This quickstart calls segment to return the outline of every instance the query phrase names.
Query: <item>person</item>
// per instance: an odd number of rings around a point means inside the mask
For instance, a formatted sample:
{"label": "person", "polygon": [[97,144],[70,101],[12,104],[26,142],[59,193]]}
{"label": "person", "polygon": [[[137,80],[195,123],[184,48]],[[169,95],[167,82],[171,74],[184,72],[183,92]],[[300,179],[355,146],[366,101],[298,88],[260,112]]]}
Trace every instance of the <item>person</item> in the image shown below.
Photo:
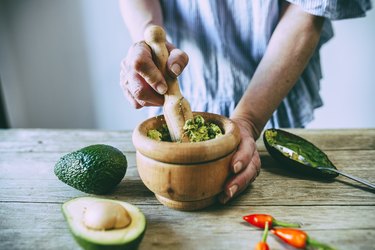
{"label": "person", "polygon": [[121,64],[121,85],[128,101],[136,108],[153,106],[153,114],[160,113],[164,94],[167,88],[164,78],[152,60],[151,50],[143,40],[144,30],[150,25],[159,25],[167,30],[168,38],[167,47],[170,54],[167,63],[167,73],[172,77],[179,77],[181,91],[190,103],[192,110],[217,113],[230,117],[240,128],[241,142],[232,159],[230,167],[233,175],[225,184],[224,192],[220,196],[220,202],[225,203],[243,191],[258,176],[261,164],[256,142],[264,128],[273,127],[303,127],[312,120],[314,109],[323,105],[319,93],[319,82],[321,75],[318,49],[333,36],[331,20],[364,16],[366,11],[371,8],[371,2],[364,0],[342,1],[333,0],[323,1],[313,0],[309,1],[291,0],[286,1],[264,0],[225,0],[221,1],[177,0],[150,1],[144,0],[120,0],[120,8],[125,23],[134,42]]}

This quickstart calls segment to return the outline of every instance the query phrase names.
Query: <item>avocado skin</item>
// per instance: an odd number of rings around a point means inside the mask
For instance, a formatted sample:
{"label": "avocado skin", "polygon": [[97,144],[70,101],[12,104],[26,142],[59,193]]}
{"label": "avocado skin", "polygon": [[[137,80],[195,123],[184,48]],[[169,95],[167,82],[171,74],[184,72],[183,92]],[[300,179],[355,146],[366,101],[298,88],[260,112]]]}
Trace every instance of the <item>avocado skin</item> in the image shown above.
{"label": "avocado skin", "polygon": [[105,194],[112,190],[124,177],[127,169],[127,161],[125,155],[118,149],[108,145],[100,144],[91,145],[65,155],[59,159],[54,168],[55,175],[63,182],[83,192],[94,194]]}
{"label": "avocado skin", "polygon": [[137,249],[139,245],[142,240],[146,230],[146,227],[144,231],[137,239],[136,239],[130,243],[128,243],[120,245],[102,245],[90,242],[77,236],[73,234],[76,241],[83,249],[88,250],[132,250]]}

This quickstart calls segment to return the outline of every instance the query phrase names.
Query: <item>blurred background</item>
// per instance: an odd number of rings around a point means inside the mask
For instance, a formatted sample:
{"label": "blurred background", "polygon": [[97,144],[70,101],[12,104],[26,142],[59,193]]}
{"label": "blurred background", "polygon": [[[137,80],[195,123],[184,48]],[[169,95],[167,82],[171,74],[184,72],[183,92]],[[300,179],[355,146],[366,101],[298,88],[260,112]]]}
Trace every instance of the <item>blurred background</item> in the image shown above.
{"label": "blurred background", "polygon": [[[131,41],[120,14],[117,0],[96,1],[84,0],[66,0],[62,1],[40,0],[0,0],[0,94],[2,101],[0,112],[10,127],[15,128],[80,128],[114,130],[131,129],[147,117],[147,109],[135,110],[127,103],[119,85],[119,71],[121,59],[125,56]],[[325,106],[316,111],[314,120],[308,127],[313,128],[356,128],[375,127],[375,27],[375,10],[370,10],[367,17],[333,22],[335,37],[321,49],[321,56],[324,78],[321,83],[321,93]],[[0,124],[4,124],[4,120],[0,120]]]}

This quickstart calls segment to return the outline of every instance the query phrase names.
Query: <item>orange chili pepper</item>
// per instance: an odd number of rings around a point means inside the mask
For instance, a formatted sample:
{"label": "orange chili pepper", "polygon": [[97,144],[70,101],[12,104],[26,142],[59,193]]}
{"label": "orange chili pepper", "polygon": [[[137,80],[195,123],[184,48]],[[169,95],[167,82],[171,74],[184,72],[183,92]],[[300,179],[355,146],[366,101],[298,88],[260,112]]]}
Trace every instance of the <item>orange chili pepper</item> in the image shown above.
{"label": "orange chili pepper", "polygon": [[285,228],[281,228],[279,229],[275,229],[271,230],[274,234],[286,243],[296,248],[300,248],[303,249],[306,247],[307,239],[307,235],[304,231],[295,229]]}
{"label": "orange chili pepper", "polygon": [[335,249],[325,244],[319,242],[310,238],[309,237],[306,232],[305,232],[301,230],[288,228],[280,228],[276,229],[273,229],[270,231],[286,243],[296,248],[303,249],[304,249],[308,246],[319,249],[324,250],[333,250]]}
{"label": "orange chili pepper", "polygon": [[275,226],[290,227],[300,227],[300,224],[294,223],[289,223],[276,220],[275,218],[270,215],[266,214],[252,214],[244,216],[243,215],[243,219],[252,225],[261,228],[265,228],[265,225],[267,221],[269,223],[269,227],[272,228]]}
{"label": "orange chili pepper", "polygon": [[263,233],[262,240],[256,244],[255,250],[269,250],[269,247],[267,243],[266,242],[268,234],[269,226],[268,228],[269,223],[267,221],[265,224],[265,228]]}

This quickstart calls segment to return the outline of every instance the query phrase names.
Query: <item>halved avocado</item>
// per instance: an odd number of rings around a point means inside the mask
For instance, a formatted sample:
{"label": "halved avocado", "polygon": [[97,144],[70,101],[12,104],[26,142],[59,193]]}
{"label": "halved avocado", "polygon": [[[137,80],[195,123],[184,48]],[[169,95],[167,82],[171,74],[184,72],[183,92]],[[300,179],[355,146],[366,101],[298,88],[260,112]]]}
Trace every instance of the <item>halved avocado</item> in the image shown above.
{"label": "halved avocado", "polygon": [[[87,249],[136,249],[141,241],[146,229],[146,219],[143,213],[135,206],[125,202],[114,200],[89,197],[79,197],[63,203],[62,209],[64,216],[68,223],[71,232],[78,243],[82,248]],[[85,213],[91,209],[95,213],[98,205],[108,204],[112,207],[119,208],[126,211],[130,218],[130,223],[122,228],[114,228],[114,227],[106,229],[93,229],[88,226],[85,220]],[[95,215],[91,217],[91,224],[93,218],[103,222],[103,216],[101,215],[95,217]],[[117,216],[111,218],[117,220],[119,220]],[[108,214],[108,210],[104,215]]]}
{"label": "halved avocado", "polygon": [[337,177],[337,173],[330,171],[317,169],[317,167],[325,167],[335,169],[336,168],[325,153],[312,143],[303,138],[280,129],[268,129],[264,131],[263,138],[264,143],[270,155],[276,160],[281,163],[281,166],[293,171],[309,175],[309,176],[320,177],[330,179]]}

